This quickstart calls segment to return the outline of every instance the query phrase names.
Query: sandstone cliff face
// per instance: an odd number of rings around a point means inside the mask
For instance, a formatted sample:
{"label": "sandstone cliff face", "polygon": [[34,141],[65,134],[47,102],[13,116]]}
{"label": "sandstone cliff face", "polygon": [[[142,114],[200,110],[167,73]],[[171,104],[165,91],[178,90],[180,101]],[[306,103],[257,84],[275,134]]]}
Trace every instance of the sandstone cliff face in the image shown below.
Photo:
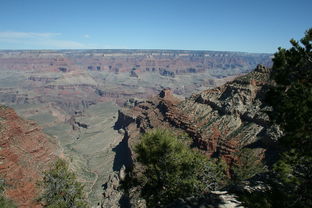
{"label": "sandstone cliff face", "polygon": [[172,128],[174,131],[187,133],[193,140],[192,146],[196,147],[209,157],[220,157],[226,160],[229,165],[235,160],[235,152],[239,151],[242,147],[249,146],[254,148],[256,153],[261,157],[264,157],[267,146],[275,142],[282,133],[277,126],[271,125],[268,114],[271,108],[265,104],[264,97],[270,83],[269,78],[269,70],[263,66],[259,65],[253,72],[238,78],[233,81],[214,89],[210,89],[194,95],[184,100],[179,100],[172,95],[170,90],[163,90],[160,95],[149,100],[136,103],[134,107],[125,109],[119,112],[118,126],[125,129],[130,149],[137,143],[139,134],[145,132],[149,129],[154,128]]}
{"label": "sandstone cliff face", "polygon": [[56,157],[54,153],[56,149],[56,145],[44,134],[42,133],[40,128],[34,122],[26,121],[17,116],[14,110],[0,105],[0,177],[4,179],[7,185],[5,193],[7,197],[11,199],[16,203],[18,207],[23,207],[27,208],[32,207],[42,207],[35,199],[40,191],[36,184],[37,181],[42,177],[42,173]]}

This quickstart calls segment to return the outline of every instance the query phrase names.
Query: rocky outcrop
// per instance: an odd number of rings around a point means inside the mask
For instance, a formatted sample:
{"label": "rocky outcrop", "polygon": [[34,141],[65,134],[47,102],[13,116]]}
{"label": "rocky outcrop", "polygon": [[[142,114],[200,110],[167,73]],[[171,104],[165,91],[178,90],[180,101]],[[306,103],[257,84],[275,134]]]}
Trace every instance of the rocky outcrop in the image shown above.
{"label": "rocky outcrop", "polygon": [[171,128],[177,132],[186,132],[193,140],[192,146],[196,147],[209,157],[222,157],[230,166],[235,159],[235,153],[245,146],[254,147],[255,153],[264,158],[268,146],[275,143],[282,133],[276,125],[272,125],[270,120],[268,114],[272,109],[265,102],[264,98],[270,84],[269,75],[269,69],[260,65],[254,71],[238,78],[233,81],[214,89],[210,89],[194,95],[184,100],[179,100],[173,96],[170,90],[163,90],[158,96],[146,101],[138,103],[133,107],[127,108],[119,112],[119,118],[116,127],[125,129],[128,133],[129,137],[129,144],[133,145],[137,143],[137,136],[141,133],[153,128]]}
{"label": "rocky outcrop", "polygon": [[120,200],[121,200],[124,193],[123,192],[120,187],[122,181],[118,173],[119,172],[115,172],[109,176],[108,181],[104,184],[103,189],[104,187],[103,200],[99,206],[101,207],[110,208],[116,208],[120,207]]}
{"label": "rocky outcrop", "polygon": [[164,76],[168,76],[174,78],[175,76],[175,72],[170,71],[165,69],[159,69],[159,71],[160,75]]}
{"label": "rocky outcrop", "polygon": [[31,207],[41,207],[41,205],[35,200],[40,190],[36,184],[42,176],[42,171],[46,170],[51,162],[56,158],[55,154],[57,146],[48,136],[41,132],[41,129],[34,122],[26,121],[17,116],[15,112],[11,109],[0,105],[0,177],[4,179],[5,183],[7,184],[5,192],[6,196],[11,199],[20,207],[28,208]]}
{"label": "rocky outcrop", "polygon": [[138,74],[133,70],[131,71],[130,72],[130,77],[132,77],[139,78]]}
{"label": "rocky outcrop", "polygon": [[167,206],[166,208],[211,208],[209,207],[218,208],[243,208],[242,203],[237,200],[237,196],[236,196],[225,191],[213,191],[213,192],[200,198],[192,197],[185,199],[180,199]]}
{"label": "rocky outcrop", "polygon": [[73,130],[79,130],[80,128],[87,129],[88,129],[89,125],[76,120],[77,117],[78,119],[78,117],[82,115],[80,114],[79,116],[79,113],[76,114],[78,115],[72,116],[71,116],[69,120],[66,122],[69,123],[71,125]]}
{"label": "rocky outcrop", "polygon": [[[192,139],[190,146],[197,148],[208,157],[216,157],[221,158],[226,161],[229,167],[238,159],[236,153],[245,147],[251,148],[253,154],[269,163],[273,158],[269,149],[275,146],[275,143],[282,134],[278,126],[272,123],[269,118],[268,113],[273,109],[265,103],[265,95],[271,84],[269,77],[270,70],[263,66],[259,65],[254,71],[214,89],[209,89],[183,100],[176,98],[170,89],[162,90],[159,95],[146,100],[128,102],[123,109],[119,111],[119,115],[115,127],[117,129],[123,129],[127,143],[131,152],[132,161],[133,175],[140,174],[140,164],[136,163],[136,156],[133,150],[138,141],[141,134],[153,128],[170,128],[178,134],[188,134]],[[200,198],[194,198],[179,200],[168,207],[199,207],[199,205],[206,207],[242,207],[241,203],[237,201],[236,196],[225,192],[214,192]],[[134,190],[132,197],[129,197],[130,202],[135,201],[139,198],[138,190]],[[257,187],[252,184],[252,188]]]}
{"label": "rocky outcrop", "polygon": [[[134,190],[130,191],[128,189],[128,193],[125,193],[125,191],[122,187],[123,183],[126,179],[126,169],[123,165],[119,172],[115,172],[110,175],[108,180],[104,185],[103,201],[99,204],[99,207],[104,208],[114,208],[125,207],[146,208],[146,205],[144,200],[133,196],[133,192],[135,192]],[[135,201],[131,200],[135,199]]]}
{"label": "rocky outcrop", "polygon": [[123,111],[118,110],[118,118],[114,126],[114,128],[120,130],[118,129],[123,129],[127,127],[130,124],[134,122],[135,122],[136,119],[135,116],[131,115],[128,114],[123,112]]}

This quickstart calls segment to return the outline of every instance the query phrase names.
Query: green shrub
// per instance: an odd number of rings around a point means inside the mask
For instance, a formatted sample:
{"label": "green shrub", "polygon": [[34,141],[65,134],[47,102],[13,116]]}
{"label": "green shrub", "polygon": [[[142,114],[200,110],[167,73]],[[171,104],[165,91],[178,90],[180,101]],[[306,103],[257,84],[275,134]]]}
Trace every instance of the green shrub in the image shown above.
{"label": "green shrub", "polygon": [[154,130],[142,135],[140,144],[136,146],[135,150],[138,155],[137,160],[143,164],[145,169],[141,180],[143,184],[142,195],[147,201],[149,207],[161,206],[171,202],[176,199],[190,196],[194,196],[203,194],[221,187],[225,180],[224,167],[214,161],[208,159],[203,155],[198,152],[192,150],[182,143],[177,137],[167,130]]}
{"label": "green shrub", "polygon": [[16,207],[13,202],[5,197],[3,193],[4,191],[4,186],[5,186],[2,180],[0,178],[0,207],[3,208],[14,208]]}
{"label": "green shrub", "polygon": [[39,184],[45,189],[40,198],[43,203],[45,207],[52,208],[83,208],[88,207],[84,197],[83,190],[83,186],[81,183],[77,182],[75,174],[68,170],[68,164],[64,160],[58,159],[50,170],[44,172],[43,180]]}
{"label": "green shrub", "polygon": [[246,148],[244,148],[235,155],[238,157],[238,160],[233,164],[231,172],[232,172],[232,179],[234,183],[240,183],[240,182],[251,178],[257,174],[261,173],[266,171],[266,168],[260,159],[253,153],[252,149]]}

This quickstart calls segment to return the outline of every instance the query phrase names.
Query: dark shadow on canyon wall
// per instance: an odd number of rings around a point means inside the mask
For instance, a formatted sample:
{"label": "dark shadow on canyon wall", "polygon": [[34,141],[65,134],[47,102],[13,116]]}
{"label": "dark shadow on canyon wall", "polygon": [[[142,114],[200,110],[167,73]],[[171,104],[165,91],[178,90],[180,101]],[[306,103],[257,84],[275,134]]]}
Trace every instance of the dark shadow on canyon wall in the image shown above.
{"label": "dark shadow on canyon wall", "polygon": [[129,197],[127,195],[123,194],[123,195],[119,201],[119,204],[120,208],[131,208],[131,205]]}
{"label": "dark shadow on canyon wall", "polygon": [[126,168],[127,168],[131,167],[133,163],[131,155],[131,152],[128,145],[128,137],[127,133],[126,133],[123,139],[117,146],[112,149],[116,154],[114,159],[113,168],[114,171],[119,171],[124,164]]}

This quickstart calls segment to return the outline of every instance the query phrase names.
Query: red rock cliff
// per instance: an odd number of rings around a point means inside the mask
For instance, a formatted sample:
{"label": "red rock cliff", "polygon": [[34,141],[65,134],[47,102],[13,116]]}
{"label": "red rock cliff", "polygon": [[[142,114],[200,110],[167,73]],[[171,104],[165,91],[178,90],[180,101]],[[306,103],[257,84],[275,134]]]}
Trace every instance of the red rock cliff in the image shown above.
{"label": "red rock cliff", "polygon": [[5,193],[7,197],[14,201],[18,207],[28,208],[33,207],[42,207],[35,199],[40,191],[36,184],[36,183],[42,176],[42,171],[48,168],[49,165],[56,157],[54,153],[57,147],[48,136],[41,132],[41,129],[34,122],[22,120],[12,109],[0,105],[0,177],[4,179],[6,184],[7,184]]}

